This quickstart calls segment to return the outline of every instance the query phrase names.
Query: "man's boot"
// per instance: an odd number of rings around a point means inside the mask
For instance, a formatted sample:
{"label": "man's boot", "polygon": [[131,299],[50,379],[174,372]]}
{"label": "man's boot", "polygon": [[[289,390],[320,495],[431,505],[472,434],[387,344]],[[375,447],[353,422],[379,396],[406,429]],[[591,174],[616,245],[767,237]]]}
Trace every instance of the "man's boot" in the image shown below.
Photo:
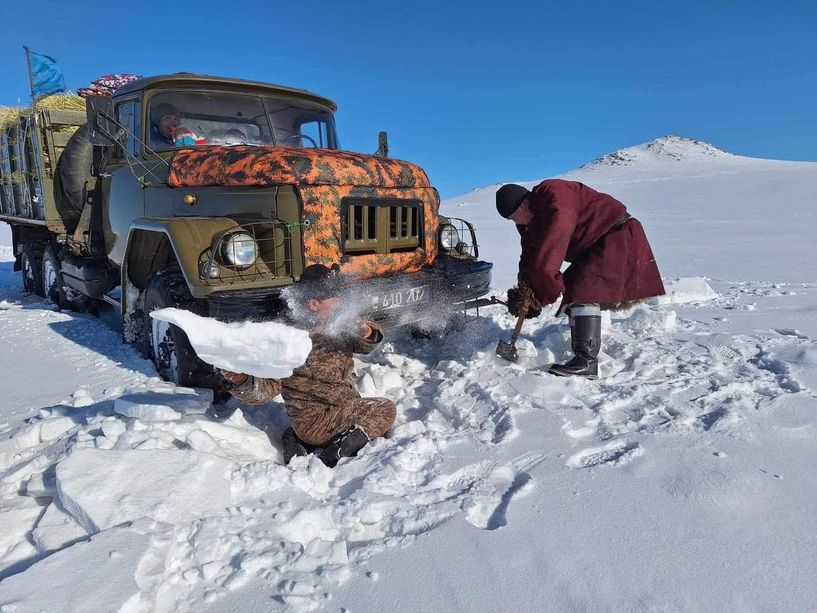
{"label": "man's boot", "polygon": [[371,440],[361,426],[355,425],[350,429],[334,437],[318,456],[321,461],[328,467],[334,467],[341,457],[353,457]]}
{"label": "man's boot", "polygon": [[555,364],[549,369],[550,373],[559,376],[581,376],[595,380],[598,376],[598,356],[601,344],[601,318],[599,305],[576,305],[571,308],[570,316],[571,330],[571,343],[574,356],[570,361],[564,364]]}
{"label": "man's boot", "polygon": [[305,456],[314,449],[314,448],[303,443],[297,436],[293,428],[289,427],[284,432],[282,436],[282,444],[283,448],[284,464],[288,464],[293,457],[298,456]]}

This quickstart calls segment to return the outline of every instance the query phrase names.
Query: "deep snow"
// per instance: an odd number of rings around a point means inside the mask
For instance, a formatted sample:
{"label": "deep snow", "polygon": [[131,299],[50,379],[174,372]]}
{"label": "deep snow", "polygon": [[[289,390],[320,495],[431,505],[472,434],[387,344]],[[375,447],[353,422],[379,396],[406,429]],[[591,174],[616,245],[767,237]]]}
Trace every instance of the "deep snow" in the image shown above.
{"label": "deep snow", "polygon": [[[5,392],[0,405],[0,603],[15,611],[292,610],[586,610],[590,609],[807,610],[817,598],[817,444],[817,299],[812,192],[817,181],[817,165],[744,159],[692,141],[672,137],[621,151],[567,174],[621,198],[644,223],[668,285],[667,298],[604,318],[604,378],[595,382],[552,378],[544,366],[565,356],[566,327],[546,314],[524,325],[518,365],[508,365],[493,355],[497,339],[509,337],[513,319],[496,307],[466,319],[443,339],[414,340],[404,331],[391,332],[380,350],[355,364],[361,394],[389,396],[399,407],[391,438],[379,440],[332,471],[311,457],[283,466],[277,441],[287,422],[281,405],[212,408],[207,396],[159,382],[152,367],[93,317],[61,312],[22,292],[7,248],[0,247],[0,354]],[[443,210],[477,222],[483,257],[497,263],[496,289],[512,284],[518,252],[514,227],[495,218],[492,185],[446,202]]]}

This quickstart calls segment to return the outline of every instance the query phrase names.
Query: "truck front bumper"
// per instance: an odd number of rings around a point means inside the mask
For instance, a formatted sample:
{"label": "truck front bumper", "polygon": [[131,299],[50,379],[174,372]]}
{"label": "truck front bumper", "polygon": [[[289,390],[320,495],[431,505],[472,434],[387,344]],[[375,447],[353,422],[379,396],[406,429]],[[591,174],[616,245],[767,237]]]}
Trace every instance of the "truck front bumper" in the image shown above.
{"label": "truck front bumper", "polygon": [[[339,296],[344,309],[353,309],[355,313],[375,321],[385,328],[389,328],[424,321],[440,322],[445,320],[452,312],[459,310],[462,304],[485,295],[489,292],[493,264],[484,261],[457,259],[441,256],[434,265],[413,273],[403,273],[386,277],[373,278],[356,282]],[[210,315],[224,321],[251,320],[259,321],[275,319],[287,309],[280,295],[282,288],[236,292],[217,292],[208,297]]]}
{"label": "truck front bumper", "polygon": [[356,285],[355,293],[365,296],[366,303],[361,305],[362,313],[387,328],[423,321],[442,322],[463,303],[483,296],[489,292],[493,265],[487,262],[471,260],[461,260],[442,256],[433,266],[418,272],[366,280]]}

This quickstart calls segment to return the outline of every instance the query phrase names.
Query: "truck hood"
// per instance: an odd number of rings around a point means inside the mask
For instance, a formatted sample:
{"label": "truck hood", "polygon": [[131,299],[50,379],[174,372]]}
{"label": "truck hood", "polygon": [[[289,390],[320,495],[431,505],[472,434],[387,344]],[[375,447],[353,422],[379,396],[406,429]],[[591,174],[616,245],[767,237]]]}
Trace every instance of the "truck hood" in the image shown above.
{"label": "truck hood", "polygon": [[228,146],[212,145],[178,150],[171,161],[168,182],[171,187],[238,186],[299,185],[345,185],[365,187],[402,188],[426,188],[430,186],[427,175],[420,167],[405,161],[337,150],[254,146]]}

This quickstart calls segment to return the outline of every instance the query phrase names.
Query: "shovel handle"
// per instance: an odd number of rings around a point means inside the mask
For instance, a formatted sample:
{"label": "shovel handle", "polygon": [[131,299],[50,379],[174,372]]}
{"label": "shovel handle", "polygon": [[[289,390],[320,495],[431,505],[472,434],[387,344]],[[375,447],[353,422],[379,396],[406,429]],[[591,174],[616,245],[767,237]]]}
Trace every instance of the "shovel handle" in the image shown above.
{"label": "shovel handle", "polygon": [[511,341],[512,345],[517,339],[521,330],[522,324],[523,324],[529,310],[527,306],[523,306],[523,307],[519,309],[519,314],[512,336]]}

